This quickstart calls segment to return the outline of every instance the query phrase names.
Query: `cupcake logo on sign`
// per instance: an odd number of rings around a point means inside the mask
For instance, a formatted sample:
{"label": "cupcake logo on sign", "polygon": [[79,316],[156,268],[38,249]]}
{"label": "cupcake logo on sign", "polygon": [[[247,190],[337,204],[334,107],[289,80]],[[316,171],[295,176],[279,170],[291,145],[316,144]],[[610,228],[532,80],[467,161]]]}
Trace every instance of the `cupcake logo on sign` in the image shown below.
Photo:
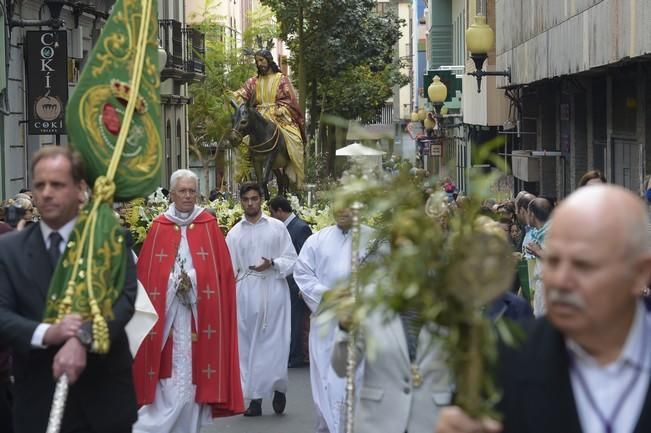
{"label": "cupcake logo on sign", "polygon": [[35,111],[37,116],[44,121],[48,121],[49,122],[53,121],[61,116],[63,109],[61,101],[58,97],[44,96],[38,98],[35,105]]}

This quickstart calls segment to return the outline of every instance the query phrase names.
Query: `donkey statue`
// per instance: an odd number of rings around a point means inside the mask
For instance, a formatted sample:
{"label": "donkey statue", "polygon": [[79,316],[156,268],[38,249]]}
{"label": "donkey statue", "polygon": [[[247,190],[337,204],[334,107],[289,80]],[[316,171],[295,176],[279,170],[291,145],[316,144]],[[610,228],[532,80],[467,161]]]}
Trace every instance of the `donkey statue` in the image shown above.
{"label": "donkey statue", "polygon": [[270,180],[272,171],[276,178],[280,195],[285,195],[289,189],[289,179],[285,171],[291,161],[287,149],[283,133],[277,124],[264,118],[248,101],[239,105],[231,98],[231,104],[235,110],[233,118],[233,134],[240,139],[245,136],[249,135],[249,154],[254,169],[256,180],[261,185],[266,201],[270,198],[267,184]]}

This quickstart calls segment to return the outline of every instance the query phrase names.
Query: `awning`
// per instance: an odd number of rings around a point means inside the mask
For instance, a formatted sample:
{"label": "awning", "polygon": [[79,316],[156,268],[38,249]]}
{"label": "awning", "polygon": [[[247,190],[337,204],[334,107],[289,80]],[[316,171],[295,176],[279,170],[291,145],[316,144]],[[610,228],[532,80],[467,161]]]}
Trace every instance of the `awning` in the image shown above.
{"label": "awning", "polygon": [[386,152],[369,147],[365,146],[358,142],[354,142],[354,143],[336,150],[336,156],[380,156],[385,154]]}

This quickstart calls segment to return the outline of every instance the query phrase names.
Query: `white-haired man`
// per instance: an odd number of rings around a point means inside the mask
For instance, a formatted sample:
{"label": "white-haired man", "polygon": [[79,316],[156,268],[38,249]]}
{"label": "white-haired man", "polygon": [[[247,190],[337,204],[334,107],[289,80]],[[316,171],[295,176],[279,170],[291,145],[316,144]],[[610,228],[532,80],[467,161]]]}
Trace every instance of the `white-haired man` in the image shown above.
{"label": "white-haired man", "polygon": [[641,299],[642,290],[651,278],[651,252],[646,229],[648,217],[640,199],[622,187],[595,185],[588,188],[581,188],[569,197],[554,211],[553,220],[546,237],[543,259],[543,281],[546,289],[547,315],[537,320],[528,330],[527,338],[520,347],[503,350],[499,360],[498,378],[504,392],[498,409],[502,416],[502,423],[490,420],[472,420],[458,407],[444,408],[439,418],[437,433],[483,432],[522,433],[639,433],[651,431],[651,393],[649,387],[651,372],[651,316]]}
{"label": "white-haired man", "polygon": [[244,406],[240,382],[235,291],[235,282],[228,249],[214,216],[196,205],[198,177],[190,170],[176,170],[170,178],[170,195],[172,202],[168,210],[155,219],[142,247],[138,263],[138,277],[145,288],[158,314],[159,320],[143,342],[136,356],[133,367],[137,398],[140,405],[139,418],[133,429],[134,433],[197,433],[204,424],[210,424],[213,417],[228,416],[243,412]]}

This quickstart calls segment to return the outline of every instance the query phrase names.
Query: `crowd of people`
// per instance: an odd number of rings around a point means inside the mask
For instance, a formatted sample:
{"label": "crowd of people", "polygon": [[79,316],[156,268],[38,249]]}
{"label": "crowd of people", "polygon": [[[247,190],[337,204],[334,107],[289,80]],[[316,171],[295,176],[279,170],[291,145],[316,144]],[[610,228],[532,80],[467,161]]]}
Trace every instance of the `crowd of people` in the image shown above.
{"label": "crowd of people", "polygon": [[[198,432],[216,417],[240,415],[255,417],[262,415],[262,399],[271,399],[276,414],[285,412],[289,367],[309,365],[316,424],[305,431],[340,433],[344,432],[345,378],[350,324],[316,316],[325,293],[350,276],[352,253],[365,260],[375,231],[362,224],[358,251],[352,251],[352,212],[344,208],[335,211],[335,223],[313,234],[309,226],[295,215],[289,201],[279,196],[269,201],[270,216],[262,212],[263,190],[255,183],[242,183],[238,196],[245,216],[223,236],[215,215],[200,205],[198,177],[190,170],[178,170],[170,177],[169,208],[154,221],[136,259],[129,257],[126,278],[109,323],[111,350],[104,356],[92,352],[92,324],[73,313],[56,323],[42,322],[49,282],[88,194],[81,161],[70,149],[57,147],[39,151],[32,165],[32,191],[23,191],[4,207],[28,210],[2,226],[0,241],[0,432],[45,432],[56,379],[65,373],[72,384],[63,421],[62,432]],[[527,282],[518,273],[511,288],[484,309],[494,322],[505,317],[523,323],[526,336],[520,347],[500,347],[497,377],[504,394],[497,407],[502,420],[475,420],[454,404],[454,379],[445,367],[445,354],[436,343],[436,330],[414,326],[418,322],[408,310],[387,322],[379,311],[366,318],[364,338],[357,342],[357,381],[359,392],[355,412],[357,431],[410,432],[639,432],[651,430],[651,355],[648,348],[651,320],[645,299],[651,279],[651,182],[645,180],[643,200],[623,188],[607,184],[601,173],[587,173],[577,191],[561,202],[522,190],[513,200],[484,202],[480,212],[500,225],[523,263],[533,261]],[[131,354],[127,327],[142,295],[147,297],[158,319],[145,330],[138,349]],[[447,205],[452,213],[467,201],[447,181],[442,190],[454,194]],[[366,358],[366,344],[372,340],[376,355]],[[531,282],[530,293],[521,290]]]}

